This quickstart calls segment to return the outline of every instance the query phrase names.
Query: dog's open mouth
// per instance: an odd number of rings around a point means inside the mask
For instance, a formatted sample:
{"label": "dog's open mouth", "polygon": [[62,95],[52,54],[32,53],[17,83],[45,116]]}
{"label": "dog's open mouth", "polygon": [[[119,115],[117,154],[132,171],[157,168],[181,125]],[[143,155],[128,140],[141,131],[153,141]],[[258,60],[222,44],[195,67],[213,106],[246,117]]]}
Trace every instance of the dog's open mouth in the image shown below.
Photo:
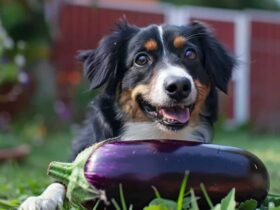
{"label": "dog's open mouth", "polygon": [[145,100],[140,96],[138,96],[137,99],[139,105],[142,110],[148,117],[153,119],[153,120],[158,122],[168,128],[173,130],[177,130],[187,125],[190,119],[192,108],[193,110],[193,105],[189,106],[178,104],[179,105],[165,106],[155,106],[151,104]]}

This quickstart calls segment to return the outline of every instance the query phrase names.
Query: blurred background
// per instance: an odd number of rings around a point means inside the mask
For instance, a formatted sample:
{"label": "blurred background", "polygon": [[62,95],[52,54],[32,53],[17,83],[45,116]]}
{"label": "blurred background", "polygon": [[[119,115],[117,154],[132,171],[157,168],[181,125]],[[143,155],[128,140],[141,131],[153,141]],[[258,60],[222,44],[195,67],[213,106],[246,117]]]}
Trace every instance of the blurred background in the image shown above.
{"label": "blurred background", "polygon": [[50,181],[46,175],[47,164],[52,160],[67,160],[73,136],[84,118],[88,103],[96,93],[88,89],[87,81],[83,78],[82,65],[75,60],[77,50],[95,48],[101,37],[111,32],[116,22],[125,16],[129,22],[141,26],[154,23],[186,24],[193,20],[203,21],[213,28],[217,37],[239,59],[239,64],[236,68],[228,96],[221,94],[220,101],[220,120],[216,129],[214,143],[242,147],[258,155],[268,167],[271,178],[271,191],[280,193],[280,157],[278,153],[280,149],[280,92],[277,87],[280,80],[280,0],[274,0],[161,0],[47,0],[43,1],[29,0],[0,0],[0,209],[8,209],[16,206],[29,195],[39,193]]}

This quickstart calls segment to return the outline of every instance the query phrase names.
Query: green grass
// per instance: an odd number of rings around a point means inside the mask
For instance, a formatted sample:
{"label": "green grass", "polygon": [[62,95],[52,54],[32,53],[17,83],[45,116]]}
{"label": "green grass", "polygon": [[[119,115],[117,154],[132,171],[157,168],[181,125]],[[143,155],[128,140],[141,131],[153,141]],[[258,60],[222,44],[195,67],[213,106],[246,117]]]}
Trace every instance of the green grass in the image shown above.
{"label": "green grass", "polygon": [[[12,162],[0,163],[0,199],[9,199],[7,200],[16,199],[19,203],[27,197],[27,196],[40,194],[45,187],[50,183],[51,183],[51,179],[46,175],[47,169],[49,162],[53,160],[66,161],[69,156],[70,150],[71,140],[72,138],[70,134],[64,133],[59,134],[55,134],[47,136],[46,140],[37,145],[32,146],[32,153],[27,159],[20,163]],[[0,133],[0,139],[3,140],[3,139]]]}
{"label": "green grass", "polygon": [[[4,163],[0,163],[0,200],[11,200],[15,199],[15,203],[23,201],[27,196],[40,194],[47,185],[51,183],[51,179],[47,177],[46,173],[49,162],[54,160],[61,161],[66,161],[70,153],[71,140],[72,138],[71,134],[66,132],[62,132],[56,134],[48,135],[45,140],[38,145],[33,143],[32,149],[32,153],[24,162],[18,163],[12,162]],[[217,144],[229,145],[247,149],[255,154],[264,162],[268,169],[271,179],[271,192],[276,193],[280,193],[280,138],[279,136],[273,136],[251,135],[244,131],[232,132],[226,132],[220,131],[216,134],[214,143]],[[0,135],[0,143],[1,141],[1,134]]]}

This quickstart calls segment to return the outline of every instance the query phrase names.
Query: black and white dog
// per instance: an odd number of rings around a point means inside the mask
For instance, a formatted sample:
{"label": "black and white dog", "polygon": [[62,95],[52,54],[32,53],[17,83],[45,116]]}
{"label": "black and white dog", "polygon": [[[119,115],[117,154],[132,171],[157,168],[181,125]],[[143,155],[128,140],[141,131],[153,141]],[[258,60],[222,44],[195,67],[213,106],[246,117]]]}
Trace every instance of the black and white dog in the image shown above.
{"label": "black and white dog", "polygon": [[[84,72],[89,80],[92,89],[103,87],[102,93],[94,99],[90,106],[90,112],[83,128],[73,143],[73,158],[85,148],[99,141],[109,138],[120,136],[122,140],[151,139],[174,139],[199,141],[208,143],[212,141],[212,127],[217,117],[217,88],[227,93],[227,86],[232,74],[234,59],[218,41],[207,27],[200,23],[194,22],[186,26],[162,25],[152,25],[142,28],[130,25],[123,20],[112,34],[102,39],[97,48],[93,50],[80,52],[79,59],[84,62]],[[42,195],[28,198],[19,209],[26,210],[40,209],[47,210],[54,210],[63,203],[65,192],[65,187],[57,182],[47,188]]]}

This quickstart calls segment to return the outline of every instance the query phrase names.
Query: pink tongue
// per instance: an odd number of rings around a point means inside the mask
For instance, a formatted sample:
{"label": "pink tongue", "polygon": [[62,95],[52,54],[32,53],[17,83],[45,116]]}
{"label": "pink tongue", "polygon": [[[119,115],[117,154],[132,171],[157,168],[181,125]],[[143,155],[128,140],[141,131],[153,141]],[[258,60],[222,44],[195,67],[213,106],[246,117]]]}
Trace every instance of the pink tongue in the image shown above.
{"label": "pink tongue", "polygon": [[166,108],[160,108],[159,113],[165,118],[177,121],[181,123],[186,123],[188,122],[190,117],[190,113],[188,108],[183,109],[178,107],[174,108],[164,107]]}

